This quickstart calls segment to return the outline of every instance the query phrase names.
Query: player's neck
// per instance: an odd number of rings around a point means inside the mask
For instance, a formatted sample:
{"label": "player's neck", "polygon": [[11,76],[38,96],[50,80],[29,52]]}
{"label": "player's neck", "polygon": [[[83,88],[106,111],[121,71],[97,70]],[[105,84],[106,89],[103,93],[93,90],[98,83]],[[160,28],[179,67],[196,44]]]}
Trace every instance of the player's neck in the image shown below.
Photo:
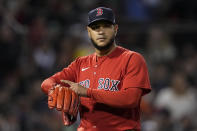
{"label": "player's neck", "polygon": [[109,54],[115,49],[117,45],[114,43],[116,42],[114,42],[111,47],[105,50],[101,50],[95,49],[96,55],[100,57],[103,56],[105,56]]}

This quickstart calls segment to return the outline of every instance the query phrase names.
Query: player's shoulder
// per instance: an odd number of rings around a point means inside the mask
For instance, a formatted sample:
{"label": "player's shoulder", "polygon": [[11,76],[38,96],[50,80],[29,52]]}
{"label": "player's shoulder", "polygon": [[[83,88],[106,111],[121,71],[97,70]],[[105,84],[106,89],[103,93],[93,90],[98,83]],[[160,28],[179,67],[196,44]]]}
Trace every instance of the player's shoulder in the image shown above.
{"label": "player's shoulder", "polygon": [[135,57],[141,59],[142,58],[143,60],[143,57],[141,53],[131,50],[125,48],[120,46],[118,46],[119,50],[123,51],[122,52],[122,56],[125,57],[130,57],[128,58]]}
{"label": "player's shoulder", "polygon": [[80,63],[81,62],[87,61],[86,62],[93,58],[94,54],[89,54],[91,55],[77,57],[75,60],[76,61]]}

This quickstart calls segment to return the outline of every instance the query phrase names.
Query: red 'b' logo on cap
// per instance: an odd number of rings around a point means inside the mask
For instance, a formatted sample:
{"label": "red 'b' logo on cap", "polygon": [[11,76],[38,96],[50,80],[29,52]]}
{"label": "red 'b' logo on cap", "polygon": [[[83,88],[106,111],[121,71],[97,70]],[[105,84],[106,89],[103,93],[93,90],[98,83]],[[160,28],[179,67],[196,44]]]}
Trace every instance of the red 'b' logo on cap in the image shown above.
{"label": "red 'b' logo on cap", "polygon": [[98,8],[97,11],[97,15],[95,16],[99,16],[103,14],[103,10],[100,8]]}

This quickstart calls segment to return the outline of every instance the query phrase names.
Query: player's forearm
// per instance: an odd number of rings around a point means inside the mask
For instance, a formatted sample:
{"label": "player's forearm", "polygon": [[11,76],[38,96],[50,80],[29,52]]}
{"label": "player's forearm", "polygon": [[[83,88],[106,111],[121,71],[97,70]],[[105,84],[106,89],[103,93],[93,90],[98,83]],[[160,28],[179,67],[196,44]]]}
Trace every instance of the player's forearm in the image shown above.
{"label": "player's forearm", "polygon": [[87,95],[92,98],[97,102],[106,104],[114,107],[129,108],[134,108],[138,106],[139,106],[142,94],[142,90],[139,88],[128,88],[128,89],[120,91],[114,92],[107,91],[101,90],[92,89],[88,89]]}
{"label": "player's forearm", "polygon": [[41,85],[42,91],[46,94],[48,94],[48,89],[55,85],[56,84],[62,84],[67,87],[70,85],[61,83],[60,79],[61,81],[62,79],[74,81],[74,74],[71,68],[65,68],[61,71],[56,73],[52,76],[45,80],[43,82]]}

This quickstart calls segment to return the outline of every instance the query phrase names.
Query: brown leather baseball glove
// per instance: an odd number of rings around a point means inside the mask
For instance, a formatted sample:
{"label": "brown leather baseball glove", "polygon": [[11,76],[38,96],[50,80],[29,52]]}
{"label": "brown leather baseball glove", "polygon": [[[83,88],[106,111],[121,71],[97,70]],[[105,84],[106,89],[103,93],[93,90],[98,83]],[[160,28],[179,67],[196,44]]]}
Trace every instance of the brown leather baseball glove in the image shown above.
{"label": "brown leather baseball glove", "polygon": [[63,123],[68,126],[69,125],[73,124],[76,120],[78,111],[79,103],[80,103],[79,96],[77,94],[67,87],[63,86],[58,84],[59,85],[53,86],[53,87],[49,89],[48,96],[48,106],[50,109],[54,109],[55,107],[58,111],[62,111]]}

